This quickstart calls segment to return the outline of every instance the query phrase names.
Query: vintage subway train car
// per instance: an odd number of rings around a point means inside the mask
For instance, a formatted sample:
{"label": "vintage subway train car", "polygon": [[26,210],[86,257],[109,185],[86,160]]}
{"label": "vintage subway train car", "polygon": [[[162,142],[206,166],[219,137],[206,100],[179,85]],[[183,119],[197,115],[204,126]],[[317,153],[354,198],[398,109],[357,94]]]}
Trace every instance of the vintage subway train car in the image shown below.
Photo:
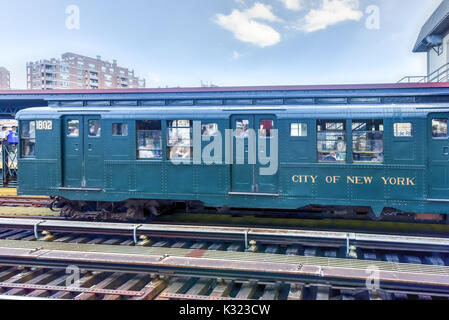
{"label": "vintage subway train car", "polygon": [[67,215],[75,215],[84,210],[138,217],[148,214],[158,215],[175,203],[220,208],[295,210],[313,205],[321,206],[369,208],[373,217],[380,217],[385,208],[423,214],[449,214],[449,136],[448,131],[449,103],[372,103],[371,97],[362,103],[333,103],[309,104],[305,103],[276,105],[180,105],[166,106],[127,105],[91,105],[85,102],[79,107],[57,103],[47,107],[22,110],[16,115],[20,125],[19,166],[19,194],[52,196]]}

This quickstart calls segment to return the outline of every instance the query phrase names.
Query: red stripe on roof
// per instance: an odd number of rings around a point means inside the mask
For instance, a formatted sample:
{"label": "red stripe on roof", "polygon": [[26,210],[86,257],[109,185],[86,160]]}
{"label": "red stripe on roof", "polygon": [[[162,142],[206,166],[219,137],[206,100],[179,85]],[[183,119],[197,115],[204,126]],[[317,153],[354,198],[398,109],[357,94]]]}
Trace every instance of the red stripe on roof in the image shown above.
{"label": "red stripe on roof", "polygon": [[227,92],[250,91],[304,91],[337,90],[363,90],[386,89],[408,89],[431,88],[449,88],[449,82],[442,82],[438,83],[406,83],[384,84],[355,84],[333,85],[307,85],[269,86],[246,86],[224,87],[196,87],[174,88],[156,88],[134,89],[91,89],[69,90],[62,89],[50,90],[0,90],[0,95],[41,94],[47,95],[58,94],[116,94],[149,93],[190,93],[213,92]]}

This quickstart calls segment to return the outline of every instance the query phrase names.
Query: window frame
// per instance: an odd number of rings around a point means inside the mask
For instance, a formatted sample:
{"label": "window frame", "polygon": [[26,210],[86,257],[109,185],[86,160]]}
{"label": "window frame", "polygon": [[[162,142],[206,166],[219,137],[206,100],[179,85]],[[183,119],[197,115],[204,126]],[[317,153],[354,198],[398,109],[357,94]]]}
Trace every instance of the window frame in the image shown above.
{"label": "window frame", "polygon": [[[449,118],[439,117],[440,118],[435,117],[431,117],[431,135],[433,140],[445,140],[449,138]],[[446,120],[447,128],[446,136],[442,137],[435,137],[433,133],[433,121],[435,120]]]}
{"label": "window frame", "polygon": [[[276,123],[274,119],[270,118],[271,119],[265,118],[262,118],[258,119],[258,127],[257,134],[259,138],[272,139],[273,137],[273,130],[277,130]],[[272,125],[272,127],[271,129],[262,129],[262,122],[265,121],[271,121]],[[270,135],[263,135],[261,134],[263,130],[267,131],[270,130]]]}
{"label": "window frame", "polygon": [[[246,140],[244,139],[249,139],[249,136],[251,120],[250,121],[249,117],[245,118],[242,117],[234,120],[234,124],[233,125],[235,126],[234,133],[237,132],[238,128],[238,127],[237,123],[240,122],[242,123],[242,127],[241,131],[239,135],[234,134],[235,139],[241,139]],[[244,126],[246,121],[247,123],[246,131],[243,130]],[[246,132],[248,133],[247,135],[244,135],[242,134]]]}
{"label": "window frame", "polygon": [[[166,154],[165,159],[172,162],[187,163],[193,163],[193,158],[194,154],[193,147],[193,120],[185,119],[175,119],[171,120],[166,120]],[[190,144],[186,145],[178,146],[170,144],[170,129],[190,129]],[[190,157],[186,158],[172,158],[170,157],[173,148],[178,148],[176,149],[185,148],[190,149]],[[180,121],[189,121],[189,126],[179,126]],[[176,122],[176,126],[172,126],[174,122]]]}
{"label": "window frame", "polygon": [[[24,120],[20,122],[19,127],[19,138],[20,158],[23,159],[35,159],[36,157],[36,140],[37,135],[36,124],[36,120]],[[27,141],[31,141],[34,140],[33,154],[25,156],[24,153],[25,148],[24,147],[23,142]],[[28,131],[30,134],[31,130],[31,123],[34,123],[34,138],[30,136],[28,137],[24,137],[23,132],[24,124],[28,124]]]}
{"label": "window frame", "polygon": [[[86,136],[90,139],[100,139],[102,135],[102,123],[101,119],[88,119],[87,128],[88,126],[87,131],[88,135]],[[99,135],[91,135],[90,132],[90,123],[94,121],[99,123],[99,128],[97,128],[97,133],[99,129]]]}
{"label": "window frame", "polygon": [[[290,122],[289,125],[289,133],[290,139],[308,139],[310,135],[309,128],[309,123],[305,121],[301,122]],[[299,135],[297,136],[293,136],[292,133],[292,125],[296,125],[305,125],[306,127],[306,135],[304,136]],[[300,133],[299,129],[301,129],[298,126],[298,133]]]}
{"label": "window frame", "polygon": [[[78,119],[72,119],[68,118],[67,120],[66,118],[67,128],[67,129],[65,133],[65,137],[68,138],[79,138],[81,134],[80,129],[81,125],[81,121]],[[71,122],[75,122],[79,125],[77,127],[78,131],[77,135],[71,135],[69,134],[70,124]]]}
{"label": "window frame", "polygon": [[[413,139],[415,135],[415,126],[413,122],[409,121],[394,121],[393,124],[393,138],[396,139]],[[396,135],[396,125],[398,125],[399,124],[410,124],[411,126],[411,135],[407,136]]]}
{"label": "window frame", "polygon": [[[136,152],[136,160],[139,161],[158,161],[160,162],[164,160],[164,144],[163,131],[164,129],[163,124],[163,120],[158,119],[154,120],[152,119],[141,119],[139,120],[135,120],[135,130]],[[148,132],[160,132],[160,148],[156,148],[152,149],[146,148],[142,149],[139,145],[139,131]],[[141,130],[137,129],[139,128],[138,122],[143,122],[146,121],[159,122],[160,124],[160,130]],[[144,158],[139,157],[140,151],[148,151],[152,152],[159,151],[160,153],[160,157]]]}
{"label": "window frame", "polygon": [[[220,133],[220,128],[218,122],[202,122],[201,125],[201,136],[204,137],[214,137],[218,136],[219,131]],[[207,135],[203,133],[203,126],[207,126],[205,125],[215,125],[216,127],[216,132],[212,135],[207,134]]]}
{"label": "window frame", "polygon": [[[317,163],[322,164],[330,164],[343,165],[348,164],[348,161],[350,161],[349,155],[348,134],[347,126],[348,124],[348,119],[343,120],[333,119],[318,119],[315,121],[316,131],[316,151]],[[340,152],[345,154],[345,159],[338,161],[339,160],[333,161],[329,160],[329,161],[320,160],[320,154],[323,154],[323,151],[320,152],[319,143],[320,142],[319,135],[322,132],[327,132],[342,133],[344,137],[343,141],[345,144],[345,152]],[[343,124],[343,128],[340,130],[335,129],[330,130],[326,128],[328,124]],[[325,130],[318,130],[319,123],[327,125],[326,126]],[[333,154],[330,151],[329,154]],[[326,142],[331,140],[326,140]],[[352,135],[351,138],[352,139]]]}
{"label": "window frame", "polygon": [[[350,119],[351,127],[351,136],[350,140],[351,143],[352,163],[358,165],[383,165],[385,162],[385,134],[386,136],[385,127],[385,119],[381,118],[381,119],[378,118],[374,119]],[[371,151],[359,152],[361,151],[355,151],[354,145],[355,141],[354,138],[356,137],[355,132],[371,133],[373,132],[382,134],[382,152],[378,153]],[[377,154],[382,155],[382,161],[366,161],[356,160],[355,157],[356,154]],[[357,131],[354,128],[354,124],[358,124],[363,124],[367,125],[365,130],[361,130]],[[374,125],[374,129],[378,125],[379,127],[379,130],[368,130],[368,125]],[[380,128],[382,126],[382,131]]]}
{"label": "window frame", "polygon": [[[113,122],[111,125],[111,134],[113,138],[124,138],[129,137],[129,127],[128,123],[122,122]],[[119,125],[126,126],[126,135],[118,135],[114,134],[114,125]],[[123,129],[122,130],[123,132]]]}

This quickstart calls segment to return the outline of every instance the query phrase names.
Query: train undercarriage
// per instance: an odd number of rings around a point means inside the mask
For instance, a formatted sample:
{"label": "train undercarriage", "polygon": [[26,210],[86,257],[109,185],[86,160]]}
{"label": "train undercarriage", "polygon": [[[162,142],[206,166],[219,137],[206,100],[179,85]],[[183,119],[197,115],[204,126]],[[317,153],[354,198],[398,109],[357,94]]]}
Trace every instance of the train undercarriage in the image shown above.
{"label": "train undercarriage", "polygon": [[53,197],[50,207],[53,211],[60,212],[61,216],[71,219],[103,221],[116,221],[120,222],[139,221],[151,221],[160,216],[175,213],[200,214],[223,214],[237,216],[249,215],[282,218],[329,219],[366,220],[377,221],[410,222],[442,223],[449,224],[449,215],[439,214],[431,214],[409,213],[392,208],[384,208],[380,216],[376,215],[370,207],[331,206],[311,205],[293,210],[258,209],[219,207],[213,208],[204,206],[203,202],[197,201],[146,200],[132,199],[120,202],[73,201],[59,197]]}
{"label": "train undercarriage", "polygon": [[142,221],[157,217],[173,210],[176,203],[171,201],[153,200],[130,200],[119,202],[78,201],[72,201],[64,198],[56,197],[52,199],[50,207],[53,211],[59,211],[61,216],[72,219],[85,219],[101,221],[108,221],[112,220],[117,221]]}

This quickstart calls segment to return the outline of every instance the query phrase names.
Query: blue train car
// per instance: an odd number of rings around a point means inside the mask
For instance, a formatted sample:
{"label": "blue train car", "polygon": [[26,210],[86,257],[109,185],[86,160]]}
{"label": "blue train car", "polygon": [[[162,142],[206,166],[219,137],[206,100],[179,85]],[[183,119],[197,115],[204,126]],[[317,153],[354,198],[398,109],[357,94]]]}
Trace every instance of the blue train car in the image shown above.
{"label": "blue train car", "polygon": [[118,103],[102,100],[89,101],[88,96],[80,103],[59,99],[47,107],[22,110],[17,115],[20,125],[19,194],[48,195],[56,198],[68,215],[85,210],[112,213],[117,210],[128,217],[141,217],[145,214],[157,215],[175,203],[183,202],[192,206],[295,210],[313,205],[369,208],[376,218],[386,209],[425,214],[447,214],[449,202],[449,102],[447,89],[433,88],[386,88],[371,91],[369,96],[359,88],[333,91],[325,97],[307,89],[302,90],[300,95],[286,90],[265,89],[249,91],[211,89],[175,100],[159,99],[122,100]]}

